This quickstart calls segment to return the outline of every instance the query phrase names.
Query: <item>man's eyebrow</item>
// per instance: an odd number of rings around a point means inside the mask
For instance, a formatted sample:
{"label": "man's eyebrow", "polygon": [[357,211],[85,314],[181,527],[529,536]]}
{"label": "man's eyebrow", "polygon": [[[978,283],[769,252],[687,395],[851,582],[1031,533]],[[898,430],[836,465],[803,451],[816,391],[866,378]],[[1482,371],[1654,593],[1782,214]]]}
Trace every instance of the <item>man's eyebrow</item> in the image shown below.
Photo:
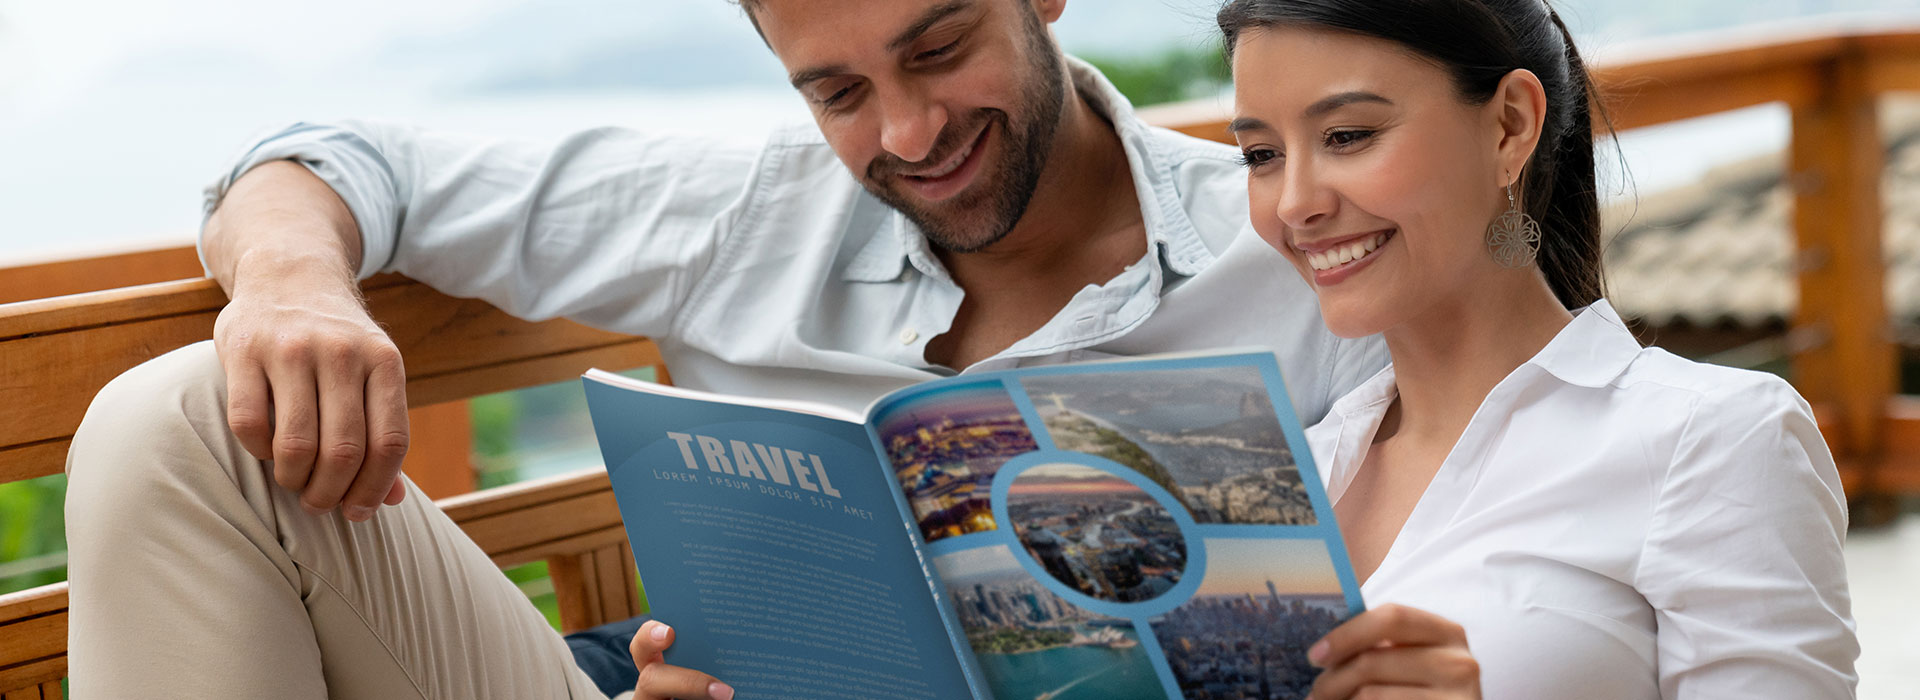
{"label": "man's eyebrow", "polygon": [[800,71],[790,76],[790,82],[796,90],[802,89],[807,84],[825,78],[846,73],[851,70],[844,64],[831,65],[811,68]]}
{"label": "man's eyebrow", "polygon": [[1360,91],[1350,91],[1333,95],[1322,99],[1312,104],[1303,111],[1303,115],[1308,118],[1319,117],[1345,106],[1360,103],[1375,103],[1389,105],[1395,104],[1390,100],[1375,93]]}
{"label": "man's eyebrow", "polygon": [[914,41],[931,29],[935,25],[953,15],[971,7],[973,3],[968,0],[953,0],[933,7],[926,12],[912,25],[893,39],[886,47],[889,52],[897,51]]}

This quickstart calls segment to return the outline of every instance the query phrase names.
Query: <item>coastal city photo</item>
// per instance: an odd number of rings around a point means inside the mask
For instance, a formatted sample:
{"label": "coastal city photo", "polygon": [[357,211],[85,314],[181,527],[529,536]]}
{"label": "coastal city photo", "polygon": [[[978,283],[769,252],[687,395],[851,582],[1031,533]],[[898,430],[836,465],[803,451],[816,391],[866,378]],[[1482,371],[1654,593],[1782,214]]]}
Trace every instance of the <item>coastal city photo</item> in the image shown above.
{"label": "coastal city photo", "polygon": [[1008,459],[1036,450],[1035,439],[1000,381],[949,385],[919,394],[885,408],[875,419],[884,449],[911,506],[925,541],[931,542],[948,537],[997,529],[990,504],[992,477]]}
{"label": "coastal city photo", "polygon": [[1075,464],[1045,464],[1021,471],[1009,487],[1007,509],[1015,532],[1026,551],[1057,581],[1089,597],[1116,602],[1136,602],[1154,599],[1172,589],[1184,572],[1188,555],[1185,539],[1167,508],[1141,488],[1099,469]]}
{"label": "coastal city photo", "polygon": [[1306,649],[1347,617],[1347,605],[1325,544],[1321,540],[1207,539],[1207,566],[1200,588],[1192,599],[1149,623],[1186,700],[1299,700],[1306,697],[1319,671],[1307,662]]}
{"label": "coastal city photo", "polygon": [[1045,700],[1159,700],[1165,697],[1160,681],[1130,622],[1090,613],[1049,592],[1017,563],[1009,547],[994,545],[951,553],[935,558],[935,566],[949,594],[967,638],[994,697]]}
{"label": "coastal city photo", "polygon": [[1317,520],[1261,374],[1250,366],[1093,374],[1083,373],[1024,378],[1022,382],[1056,448],[1101,456],[1141,473],[1172,493],[1199,523],[1310,525]]}

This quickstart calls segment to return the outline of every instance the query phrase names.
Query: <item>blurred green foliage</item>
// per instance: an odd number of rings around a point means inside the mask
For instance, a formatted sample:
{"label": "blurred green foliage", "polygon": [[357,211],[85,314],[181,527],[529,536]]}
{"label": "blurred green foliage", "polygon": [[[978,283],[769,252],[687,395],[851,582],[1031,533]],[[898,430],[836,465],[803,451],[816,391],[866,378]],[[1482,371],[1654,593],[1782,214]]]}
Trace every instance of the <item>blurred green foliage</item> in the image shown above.
{"label": "blurred green foliage", "polygon": [[1176,46],[1150,55],[1131,57],[1103,56],[1082,56],[1096,67],[1136,106],[1142,106],[1217,95],[1231,86],[1231,71],[1219,46],[1198,47]]}
{"label": "blurred green foliage", "polygon": [[[0,593],[11,592],[66,580],[66,567],[62,558],[54,556],[66,550],[63,506],[66,489],[66,475],[56,474],[36,479],[0,484]],[[39,566],[33,565],[36,558],[43,563]],[[15,569],[39,569],[31,571]]]}

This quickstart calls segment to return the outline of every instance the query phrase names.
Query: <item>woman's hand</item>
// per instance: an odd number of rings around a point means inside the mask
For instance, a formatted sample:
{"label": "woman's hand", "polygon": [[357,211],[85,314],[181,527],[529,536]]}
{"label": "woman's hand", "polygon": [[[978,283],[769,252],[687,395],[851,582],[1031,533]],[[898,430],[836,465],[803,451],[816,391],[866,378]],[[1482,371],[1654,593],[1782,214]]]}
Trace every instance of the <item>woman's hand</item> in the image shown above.
{"label": "woman's hand", "polygon": [[694,670],[669,665],[664,662],[663,654],[673,643],[676,634],[671,627],[657,621],[649,621],[642,626],[630,645],[630,651],[639,670],[639,680],[636,686],[634,700],[732,700],[734,693],[732,688],[709,675]]}
{"label": "woman's hand", "polygon": [[1364,612],[1334,629],[1308,650],[1309,662],[1326,670],[1318,677],[1309,696],[1310,700],[1480,699],[1479,666],[1469,651],[1463,627],[1431,613],[1394,604]]}

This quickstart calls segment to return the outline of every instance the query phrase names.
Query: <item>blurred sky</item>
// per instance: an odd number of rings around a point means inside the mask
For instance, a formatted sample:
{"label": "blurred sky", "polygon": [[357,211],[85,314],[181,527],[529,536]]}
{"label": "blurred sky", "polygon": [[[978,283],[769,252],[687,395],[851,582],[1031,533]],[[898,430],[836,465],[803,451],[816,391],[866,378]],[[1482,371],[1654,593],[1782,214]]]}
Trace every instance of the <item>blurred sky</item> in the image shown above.
{"label": "blurred sky", "polygon": [[[755,140],[781,120],[807,118],[804,108],[735,6],[722,0],[243,0],[169,0],[165,2],[0,0],[0,213],[0,262],[39,259],[96,248],[189,240],[198,226],[199,190],[252,135],[275,124],[346,116],[399,120],[458,130],[537,139],[592,125],[617,124]],[[1560,5],[1590,52],[1646,36],[1811,15],[1914,18],[1915,0],[1565,0]],[[1115,56],[1212,41],[1211,0],[1075,0],[1056,29],[1069,52]],[[1763,109],[1688,128],[1671,128],[1627,140],[1626,151],[1643,191],[1687,180],[1710,163],[1775,148],[1785,139],[1781,110]]]}

